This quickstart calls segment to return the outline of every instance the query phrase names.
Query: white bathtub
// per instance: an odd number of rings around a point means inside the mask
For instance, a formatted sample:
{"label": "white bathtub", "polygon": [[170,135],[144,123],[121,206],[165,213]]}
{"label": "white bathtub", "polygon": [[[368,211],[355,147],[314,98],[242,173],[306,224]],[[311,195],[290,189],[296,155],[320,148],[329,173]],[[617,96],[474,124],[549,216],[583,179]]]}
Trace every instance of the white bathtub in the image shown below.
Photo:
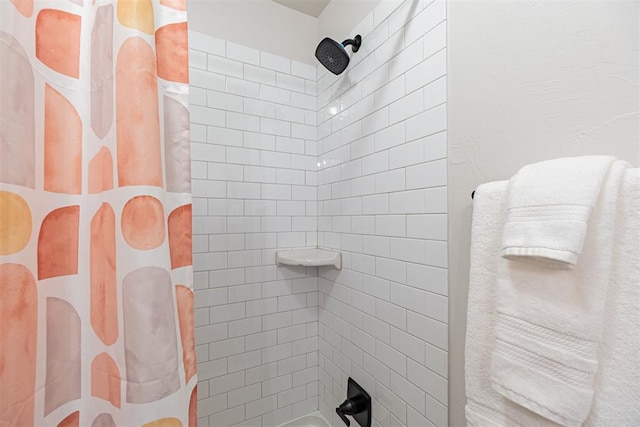
{"label": "white bathtub", "polygon": [[293,420],[279,426],[277,427],[330,427],[330,425],[320,412],[321,411],[315,411],[311,413],[299,418]]}

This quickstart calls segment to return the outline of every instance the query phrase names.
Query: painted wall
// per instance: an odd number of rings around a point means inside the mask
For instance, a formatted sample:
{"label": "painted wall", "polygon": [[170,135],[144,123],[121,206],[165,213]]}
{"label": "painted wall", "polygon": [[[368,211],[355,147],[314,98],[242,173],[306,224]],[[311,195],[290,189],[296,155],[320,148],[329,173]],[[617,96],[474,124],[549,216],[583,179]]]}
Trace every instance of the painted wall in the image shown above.
{"label": "painted wall", "polygon": [[343,269],[320,268],[319,273],[319,349],[320,409],[333,426],[343,425],[334,410],[346,397],[347,377],[352,377],[369,392],[373,400],[374,426],[447,426],[447,349],[446,116],[446,30],[444,1],[405,0],[395,12],[388,4],[379,5],[352,33],[360,32],[364,36],[363,47],[354,55],[347,71],[338,77],[324,71],[319,81],[318,144],[320,168],[318,178],[318,245],[341,250],[343,257]]}
{"label": "painted wall", "polygon": [[317,43],[318,27],[318,19],[294,10],[270,0],[189,0],[188,5],[188,17],[190,30],[198,32],[291,59],[315,65],[315,59],[314,54]]}
{"label": "painted wall", "polygon": [[448,3],[448,102],[449,148],[448,168],[449,180],[449,237],[450,409],[450,425],[464,425],[464,344],[469,260],[470,226],[472,207],[471,192],[479,183],[510,178],[522,165],[557,157],[593,154],[612,154],[637,166],[639,154],[639,80],[638,20],[640,5],[637,1],[584,2],[580,1],[544,2],[530,0],[473,2],[453,0]]}
{"label": "painted wall", "polygon": [[310,64],[317,65],[314,53],[318,42],[325,37],[330,37],[339,41],[354,36],[348,33],[367,16],[376,7],[383,2],[385,10],[390,11],[396,8],[403,0],[332,0],[317,19],[269,0],[189,0],[188,5],[188,17],[191,30],[260,50]]}
{"label": "painted wall", "polygon": [[221,427],[236,424],[274,426],[318,408],[318,301],[316,269],[275,267],[275,248],[315,246],[317,237],[316,69],[312,66],[197,33],[190,32],[190,85],[195,311],[198,370],[198,414],[200,426]]}
{"label": "painted wall", "polygon": [[[385,3],[389,10],[393,10],[401,4],[403,0],[331,0],[331,2],[327,5],[318,18],[318,32],[317,36],[318,42],[325,37],[329,37],[341,43],[344,39],[351,38],[355,35],[349,33],[373,11],[377,7],[382,3]],[[382,9],[379,9],[379,13],[382,13]]]}

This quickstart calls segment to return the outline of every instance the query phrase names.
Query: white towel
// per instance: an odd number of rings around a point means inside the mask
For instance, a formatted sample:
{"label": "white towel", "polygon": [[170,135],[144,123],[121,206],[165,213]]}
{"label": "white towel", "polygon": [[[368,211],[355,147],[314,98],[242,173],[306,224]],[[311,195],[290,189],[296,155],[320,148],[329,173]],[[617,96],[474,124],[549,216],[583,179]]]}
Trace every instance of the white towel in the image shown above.
{"label": "white towel", "polygon": [[595,393],[592,408],[585,426],[640,426],[640,169],[627,169],[621,186],[618,219],[616,226],[616,235],[613,252],[613,277],[607,298],[603,339],[599,351],[600,366],[595,381]]}
{"label": "white towel", "polygon": [[501,240],[506,204],[508,180],[480,185],[476,190],[474,199],[470,267],[470,280],[468,294],[468,307],[465,352],[465,384],[467,399],[467,405],[465,409],[467,421],[470,426],[505,426],[528,425],[534,426],[556,425],[510,401],[500,395],[492,389],[490,373],[491,353],[495,340],[495,321],[496,277],[497,263],[500,258]]}
{"label": "white towel", "polygon": [[582,250],[588,221],[604,182],[615,159],[610,156],[584,156],[550,160],[525,166],[511,179],[509,191],[507,219],[504,227],[502,256],[509,259],[538,263],[552,268],[569,269],[573,268]]}
{"label": "white towel", "polygon": [[[640,335],[636,332],[640,321],[638,306],[640,293],[640,170],[628,169],[625,174],[620,200],[620,219],[617,223],[616,242],[614,251],[613,280],[609,287],[605,331],[600,348],[600,366],[595,380],[593,405],[584,426],[640,426],[640,364],[637,356],[640,352]],[[554,422],[535,414],[504,397],[492,389],[490,374],[491,350],[495,341],[495,324],[496,272],[501,246],[501,231],[506,208],[507,181],[482,185],[477,189],[474,203],[465,362],[467,405],[465,410],[469,426],[558,426]]]}
{"label": "white towel", "polygon": [[593,398],[593,382],[598,364],[598,345],[602,336],[607,289],[611,278],[611,264],[619,190],[623,174],[628,165],[616,160],[611,167],[589,221],[583,251],[573,270],[548,269],[536,264],[516,262],[502,259],[498,262],[496,312],[496,343],[493,351],[491,372],[494,389],[507,398],[549,419],[566,426],[580,425],[587,418]]}

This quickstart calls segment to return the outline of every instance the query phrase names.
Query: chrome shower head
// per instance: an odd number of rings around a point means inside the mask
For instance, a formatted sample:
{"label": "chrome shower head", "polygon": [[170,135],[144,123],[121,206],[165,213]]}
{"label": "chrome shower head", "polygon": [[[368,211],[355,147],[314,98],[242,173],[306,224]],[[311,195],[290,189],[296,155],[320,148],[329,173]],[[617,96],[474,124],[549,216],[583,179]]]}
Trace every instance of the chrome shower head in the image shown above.
{"label": "chrome shower head", "polygon": [[354,53],[358,51],[361,45],[362,39],[360,35],[356,35],[354,39],[350,39],[346,40],[340,44],[328,37],[323,39],[316,48],[315,55],[322,65],[334,74],[337,75],[341,74],[348,66],[350,59],[345,47],[352,44],[352,50]]}

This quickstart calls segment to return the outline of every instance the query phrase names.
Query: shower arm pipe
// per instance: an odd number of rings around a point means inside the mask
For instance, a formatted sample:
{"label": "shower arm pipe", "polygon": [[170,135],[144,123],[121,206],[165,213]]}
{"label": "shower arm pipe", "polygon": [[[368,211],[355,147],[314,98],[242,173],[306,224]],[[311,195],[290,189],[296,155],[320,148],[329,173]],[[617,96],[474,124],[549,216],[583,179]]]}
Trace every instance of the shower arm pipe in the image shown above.
{"label": "shower arm pipe", "polygon": [[342,42],[342,46],[346,48],[346,47],[350,45],[353,46],[352,49],[353,52],[357,52],[359,49],[361,45],[362,41],[362,39],[360,35],[356,35],[354,39],[347,39]]}

